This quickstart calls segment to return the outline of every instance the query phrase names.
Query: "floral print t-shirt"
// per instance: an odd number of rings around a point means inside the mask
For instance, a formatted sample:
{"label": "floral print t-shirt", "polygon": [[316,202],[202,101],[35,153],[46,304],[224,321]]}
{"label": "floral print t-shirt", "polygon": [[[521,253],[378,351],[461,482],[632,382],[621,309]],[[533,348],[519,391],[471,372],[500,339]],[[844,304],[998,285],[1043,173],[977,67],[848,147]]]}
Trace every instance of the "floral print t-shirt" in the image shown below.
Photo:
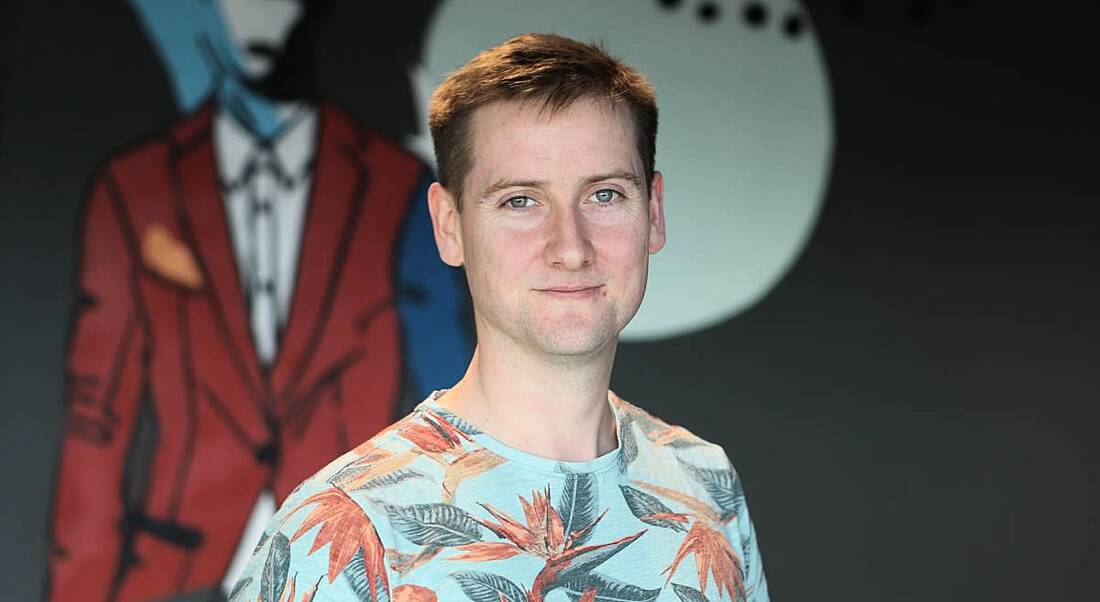
{"label": "floral print t-shirt", "polygon": [[768,593],[755,534],[740,481],[722,448],[654,417],[609,392],[609,401],[617,419],[618,448],[589,462],[560,462],[525,453],[491,438],[437,403],[438,390],[406,417],[343,456],[297,487],[275,515],[231,596],[231,601],[292,602],[332,600],[412,602],[453,601],[498,602],[691,601],[768,601]]}

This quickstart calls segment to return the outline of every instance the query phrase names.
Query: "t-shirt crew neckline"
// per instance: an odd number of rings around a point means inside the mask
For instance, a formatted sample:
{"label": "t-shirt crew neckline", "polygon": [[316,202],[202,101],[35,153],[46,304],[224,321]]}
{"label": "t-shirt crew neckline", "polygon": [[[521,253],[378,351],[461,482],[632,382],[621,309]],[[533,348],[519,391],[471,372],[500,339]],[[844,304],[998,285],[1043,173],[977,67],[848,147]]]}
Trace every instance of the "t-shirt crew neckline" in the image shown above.
{"label": "t-shirt crew neckline", "polygon": [[[600,473],[619,466],[622,444],[621,434],[622,420],[617,408],[611,401],[609,392],[608,403],[614,416],[616,425],[616,448],[591,460],[580,462],[557,460],[536,455],[513,447],[479,430],[469,436],[479,445],[505,458],[513,465],[536,471],[562,476],[571,473]],[[431,411],[461,430],[468,431],[471,425],[467,422],[460,423],[463,419],[450,410],[439,404],[436,400],[445,393],[447,389],[433,391],[418,407]]]}

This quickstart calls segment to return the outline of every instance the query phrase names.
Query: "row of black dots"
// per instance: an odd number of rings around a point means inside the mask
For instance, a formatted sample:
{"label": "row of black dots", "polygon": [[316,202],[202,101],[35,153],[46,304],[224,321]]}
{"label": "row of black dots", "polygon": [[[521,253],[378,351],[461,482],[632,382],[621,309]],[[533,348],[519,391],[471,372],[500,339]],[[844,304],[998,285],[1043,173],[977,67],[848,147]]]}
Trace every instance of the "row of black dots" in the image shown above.
{"label": "row of black dots", "polygon": [[[757,1],[744,2],[741,13],[742,20],[751,28],[760,30],[767,26],[771,18],[767,5]],[[782,31],[791,39],[799,37],[808,27],[808,21],[801,12],[792,11],[782,17],[781,22]],[[711,24],[717,22],[722,16],[721,6],[717,2],[706,0],[696,4],[695,10],[697,18],[704,24]],[[674,10],[680,8],[683,4],[683,0],[659,0],[659,4],[666,10]]]}

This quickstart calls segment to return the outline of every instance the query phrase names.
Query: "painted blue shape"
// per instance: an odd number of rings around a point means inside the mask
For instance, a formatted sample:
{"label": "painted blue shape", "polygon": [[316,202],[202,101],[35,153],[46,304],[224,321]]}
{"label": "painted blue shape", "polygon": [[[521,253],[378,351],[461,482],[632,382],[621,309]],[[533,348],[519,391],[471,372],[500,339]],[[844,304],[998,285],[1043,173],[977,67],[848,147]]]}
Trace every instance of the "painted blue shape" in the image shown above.
{"label": "painted blue shape", "polygon": [[229,34],[221,11],[213,0],[130,0],[131,5],[145,28],[167,70],[178,105],[184,113],[190,113],[212,97],[223,107],[234,115],[240,123],[261,140],[269,140],[278,134],[286,119],[280,116],[272,102],[249,89],[241,80],[241,57]]}
{"label": "painted blue shape", "polygon": [[397,258],[398,309],[402,330],[405,362],[419,398],[426,397],[432,390],[451,386],[461,379],[472,355],[472,344],[464,324],[466,314],[461,273],[440,260],[435,243],[427,200],[427,189],[433,179],[425,177],[417,188],[401,234]]}

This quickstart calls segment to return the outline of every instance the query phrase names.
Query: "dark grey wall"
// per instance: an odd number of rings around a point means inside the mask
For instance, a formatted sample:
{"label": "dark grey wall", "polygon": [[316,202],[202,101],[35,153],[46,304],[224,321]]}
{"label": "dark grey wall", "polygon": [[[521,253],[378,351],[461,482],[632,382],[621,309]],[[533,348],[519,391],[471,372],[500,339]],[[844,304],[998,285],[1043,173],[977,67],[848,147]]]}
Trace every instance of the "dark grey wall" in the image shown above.
{"label": "dark grey wall", "polygon": [[[1097,407],[1100,396],[1100,269],[1100,186],[1097,182],[1096,11],[1072,2],[1015,7],[999,1],[818,3],[808,6],[824,47],[834,93],[837,139],[834,171],[820,223],[802,259],[774,292],[752,311],[702,333],[657,343],[622,345],[612,386],[621,394],[726,446],[745,481],[775,600],[991,600],[1092,599],[1100,566]],[[0,36],[0,316],[0,534],[0,569],[5,599],[34,599],[44,576],[46,517],[60,417],[62,354],[68,322],[76,209],[99,158],[175,115],[163,71],[124,3],[23,2],[5,6]],[[415,53],[428,3],[388,14],[344,1],[330,15],[321,84],[359,114],[400,134],[412,127],[399,66]]]}

